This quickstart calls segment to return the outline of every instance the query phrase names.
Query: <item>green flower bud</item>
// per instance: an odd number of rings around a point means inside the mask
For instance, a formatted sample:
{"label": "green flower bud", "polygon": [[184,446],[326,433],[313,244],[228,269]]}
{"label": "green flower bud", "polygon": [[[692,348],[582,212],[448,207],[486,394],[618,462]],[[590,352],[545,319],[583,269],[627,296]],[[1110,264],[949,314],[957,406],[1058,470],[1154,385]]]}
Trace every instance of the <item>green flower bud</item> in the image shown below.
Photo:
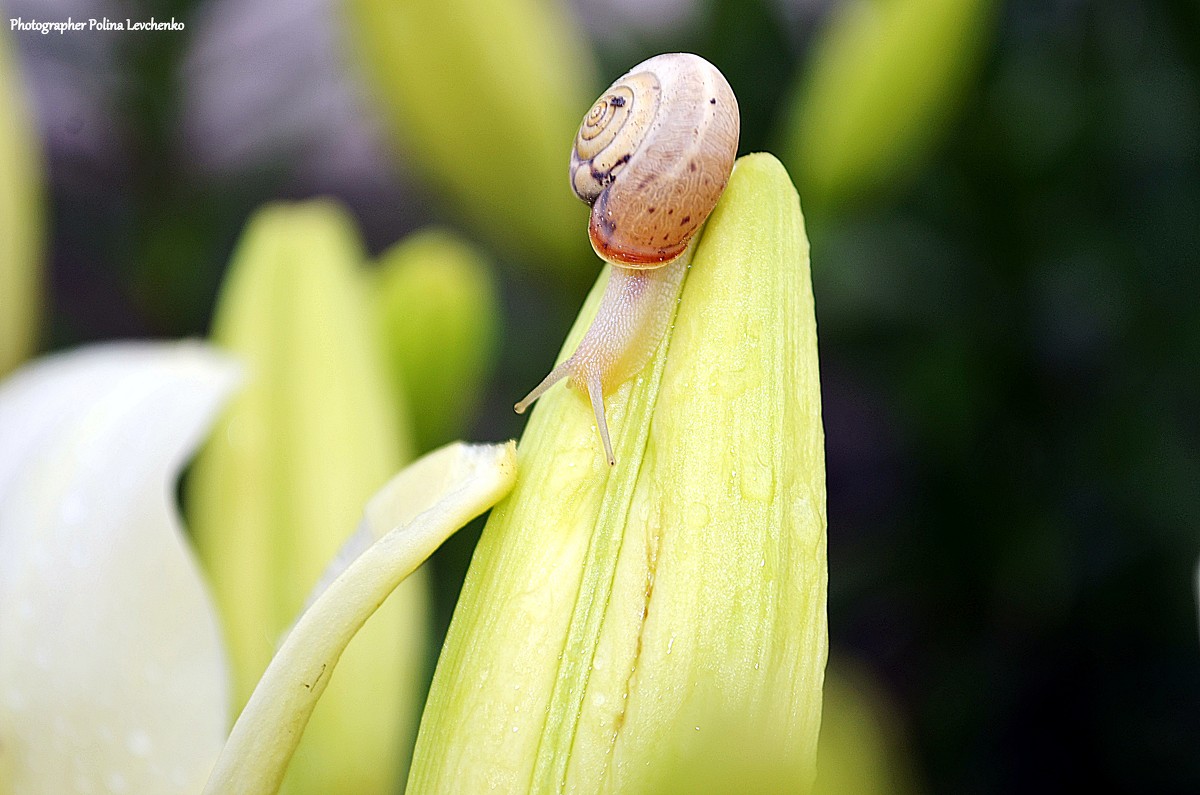
{"label": "green flower bud", "polygon": [[476,407],[483,385],[490,373],[496,352],[499,298],[488,265],[481,252],[447,231],[431,230],[415,234],[383,253],[370,281],[386,366],[396,394],[403,396],[405,405],[413,407],[413,431],[418,449],[426,450],[461,437]]}
{"label": "green flower bud", "polygon": [[349,5],[352,37],[368,77],[375,86],[383,118],[400,137],[404,157],[437,184],[469,218],[510,250],[568,266],[585,250],[578,230],[585,227],[586,210],[566,189],[567,154],[563,144],[573,139],[583,109],[589,107],[593,72],[589,50],[556,3],[539,0],[354,0]]}
{"label": "green flower bud", "polygon": [[992,7],[990,0],[851,0],[840,6],[822,33],[795,99],[784,134],[786,155],[807,195],[822,205],[840,203],[882,187],[917,167],[936,142],[962,91],[975,72],[981,58]]}
{"label": "green flower bud", "polygon": [[818,748],[817,775],[813,795],[841,795],[848,792],[857,795],[909,795],[920,791],[912,759],[906,751],[896,709],[882,686],[865,668],[843,658],[839,661],[835,650],[826,675],[822,731]]}
{"label": "green flower bud", "polygon": [[28,117],[14,58],[6,32],[0,34],[0,374],[5,373],[31,353],[36,346],[41,307],[40,235],[41,215],[40,160],[31,123]]}
{"label": "green flower bud", "polygon": [[[314,203],[266,208],[251,221],[236,252],[217,310],[212,337],[246,364],[246,382],[198,460],[190,482],[189,517],[223,617],[234,674],[236,707],[245,703],[285,632],[329,561],[358,522],[364,503],[411,455],[402,435],[374,339],[360,270],[365,257],[350,219],[334,205]],[[427,615],[427,584],[420,572],[400,587],[349,647],[311,720],[285,782],[284,792],[392,793],[402,773],[418,709]]]}
{"label": "green flower bud", "polygon": [[[819,726],[826,647],[825,487],[815,324],[805,231],[797,196],[783,167],[769,154],[741,158],[700,240],[671,326],[647,368],[605,398],[617,461],[611,468],[597,443],[592,408],[578,392],[557,385],[541,398],[519,447],[520,478],[513,492],[493,512],[475,554],[443,651],[421,725],[408,792],[662,792],[664,778],[703,748],[709,766],[724,764],[746,744],[721,742],[729,726],[754,727],[742,735],[770,739],[763,780],[785,782],[788,792],[805,791],[811,782]],[[572,352],[596,310],[605,280],[600,279],[563,349]]]}

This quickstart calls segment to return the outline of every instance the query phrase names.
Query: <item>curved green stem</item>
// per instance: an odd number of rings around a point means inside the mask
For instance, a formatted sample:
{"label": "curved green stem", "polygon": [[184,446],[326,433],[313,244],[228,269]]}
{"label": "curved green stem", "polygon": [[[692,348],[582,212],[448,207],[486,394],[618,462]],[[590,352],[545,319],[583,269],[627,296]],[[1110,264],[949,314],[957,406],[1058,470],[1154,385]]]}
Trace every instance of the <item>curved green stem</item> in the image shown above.
{"label": "curved green stem", "polygon": [[205,795],[268,795],[276,792],[312,712],[331,677],[335,664],[352,638],[390,593],[454,532],[509,493],[516,477],[515,443],[501,445],[451,444],[420,459],[393,479],[366,508],[367,525],[395,524],[393,529],[357,556],[303,613],[272,660],[235,725],[206,785]]}

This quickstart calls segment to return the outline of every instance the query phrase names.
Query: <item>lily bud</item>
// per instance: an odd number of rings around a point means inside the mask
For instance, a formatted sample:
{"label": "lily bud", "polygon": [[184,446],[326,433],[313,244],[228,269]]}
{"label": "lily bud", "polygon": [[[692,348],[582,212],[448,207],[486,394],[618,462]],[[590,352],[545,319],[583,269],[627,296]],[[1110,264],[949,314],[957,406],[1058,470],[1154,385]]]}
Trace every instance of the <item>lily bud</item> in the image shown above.
{"label": "lily bud", "polygon": [[[505,791],[586,792],[670,791],[670,775],[683,761],[701,759],[715,769],[746,749],[746,742],[722,743],[731,724],[744,728],[740,739],[764,738],[761,779],[803,793],[812,781],[827,646],[824,465],[815,323],[805,230],[797,196],[782,165],[761,153],[740,159],[699,243],[670,329],[646,369],[605,398],[617,461],[611,468],[597,446],[591,406],[577,392],[557,385],[542,397],[519,446],[520,478],[512,494],[494,509],[473,559],[437,670],[418,737],[408,791],[414,793]],[[602,276],[563,348],[572,352],[600,302]]]}
{"label": "lily bud", "polygon": [[[267,208],[252,220],[236,252],[218,306],[212,338],[246,364],[246,384],[226,412],[196,464],[190,484],[189,517],[222,614],[234,671],[236,707],[241,707],[274,654],[276,646],[328,563],[357,522],[364,503],[409,457],[372,333],[370,314],[359,269],[365,258],[351,221],[335,205],[315,203]],[[420,571],[400,587],[350,645],[311,720],[285,780],[284,792],[391,793],[403,771],[419,701],[427,612],[427,583]]]}
{"label": "lily bud", "polygon": [[416,233],[383,253],[369,281],[385,362],[395,393],[403,397],[405,406],[413,406],[413,432],[418,449],[427,450],[463,436],[495,357],[499,316],[497,291],[484,255],[448,231],[430,230]]}
{"label": "lily bud", "polygon": [[510,250],[568,265],[584,250],[576,233],[586,212],[564,187],[564,141],[572,140],[579,122],[579,108],[589,107],[594,69],[587,44],[556,3],[537,0],[355,0],[348,4],[348,21],[356,52],[379,101],[380,116],[396,134],[405,159],[435,183],[464,214]]}
{"label": "lily bud", "polygon": [[814,48],[813,60],[795,97],[783,144],[802,188],[822,205],[836,204],[876,190],[915,168],[940,138],[939,134],[980,62],[993,7],[991,0],[850,0],[837,8]]}
{"label": "lily bud", "polygon": [[899,712],[880,681],[863,664],[837,654],[836,649],[831,658],[826,677],[823,724],[818,751],[818,771],[813,795],[841,795],[846,792],[861,795],[915,795],[923,790],[904,734]]}
{"label": "lily bud", "polygon": [[0,374],[6,373],[35,349],[41,310],[41,245],[40,234],[41,216],[40,163],[31,122],[28,116],[7,33],[0,34]]}

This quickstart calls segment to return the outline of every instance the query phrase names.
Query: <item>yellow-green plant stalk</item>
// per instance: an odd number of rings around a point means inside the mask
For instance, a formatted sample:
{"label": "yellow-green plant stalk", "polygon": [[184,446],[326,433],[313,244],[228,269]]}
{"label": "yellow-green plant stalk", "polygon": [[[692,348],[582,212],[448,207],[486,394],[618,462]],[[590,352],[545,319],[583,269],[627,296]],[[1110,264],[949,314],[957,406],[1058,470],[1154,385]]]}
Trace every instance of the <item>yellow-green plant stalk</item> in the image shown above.
{"label": "yellow-green plant stalk", "polygon": [[982,55],[993,4],[991,0],[849,0],[838,8],[819,38],[796,94],[784,133],[784,152],[806,197],[825,204],[837,204],[877,190],[916,167],[936,142],[962,91],[975,74]]}
{"label": "yellow-green plant stalk", "polygon": [[10,41],[6,32],[0,32],[0,376],[31,354],[36,345],[41,309],[41,248],[40,231],[41,217],[40,162],[31,121],[27,113]]}
{"label": "yellow-green plant stalk", "polygon": [[403,397],[405,405],[413,407],[413,433],[418,450],[428,450],[463,435],[494,362],[499,321],[498,294],[485,256],[470,244],[446,230],[428,230],[413,235],[383,253],[369,279],[387,369],[396,393]]}
{"label": "yellow-green plant stalk", "polygon": [[305,725],[331,679],[341,653],[390,593],[419,567],[448,536],[495,503],[511,489],[516,475],[515,444],[501,445],[450,444],[407,467],[370,501],[365,512],[364,529],[372,542],[319,593],[288,634],[238,720],[204,790],[212,795],[269,795],[277,791]]}
{"label": "yellow-green plant stalk", "polygon": [[509,250],[566,267],[584,251],[578,231],[586,212],[562,187],[566,184],[563,142],[573,139],[579,121],[578,112],[591,101],[594,66],[586,42],[570,23],[560,3],[543,0],[346,0],[352,43],[378,101],[381,116],[398,137],[403,158],[433,180],[466,215]]}
{"label": "yellow-green plant stalk", "polygon": [[[326,202],[266,208],[252,219],[237,249],[219,303],[212,338],[246,364],[246,384],[222,419],[195,465],[188,497],[189,518],[223,618],[234,674],[235,708],[244,703],[323,570],[357,522],[364,502],[411,456],[378,354],[360,270],[365,257],[352,223],[340,209]],[[283,788],[291,793],[392,793],[403,770],[417,714],[427,615],[427,583],[420,573],[402,585],[349,648],[312,719]]]}
{"label": "yellow-green plant stalk", "polygon": [[[819,725],[826,649],[825,491],[815,323],[805,230],[797,196],[784,169],[770,154],[742,157],[698,244],[672,326],[645,371],[606,397],[617,463],[610,468],[597,442],[592,410],[580,393],[558,385],[542,397],[519,445],[520,482],[491,515],[469,571],[427,702],[409,781],[409,792],[672,792],[673,774],[700,762],[715,771],[745,750],[746,742],[724,742],[732,725],[764,751],[758,776],[793,794],[810,786]],[[563,348],[572,351],[600,302],[602,276]]]}

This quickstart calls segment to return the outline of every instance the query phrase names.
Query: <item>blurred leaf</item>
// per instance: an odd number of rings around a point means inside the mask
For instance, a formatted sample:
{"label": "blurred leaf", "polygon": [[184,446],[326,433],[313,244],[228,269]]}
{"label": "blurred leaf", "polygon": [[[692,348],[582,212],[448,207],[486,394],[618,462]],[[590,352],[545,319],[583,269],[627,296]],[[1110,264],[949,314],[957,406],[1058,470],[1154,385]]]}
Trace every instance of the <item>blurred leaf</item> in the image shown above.
{"label": "blurred leaf", "polygon": [[450,232],[432,230],[415,234],[385,252],[369,278],[387,368],[397,395],[403,396],[405,405],[413,406],[413,432],[418,449],[426,451],[463,435],[494,363],[500,314],[499,297],[484,255]]}
{"label": "blurred leaf", "polygon": [[[467,575],[422,721],[409,784],[409,793],[503,791],[630,792],[653,784],[707,748],[706,770],[716,770],[745,746],[720,743],[735,715],[785,753],[763,761],[762,781],[802,792],[813,771],[826,649],[825,484],[815,328],[806,235],[796,194],[782,166],[768,154],[741,158],[723,197],[709,220],[685,281],[672,328],[645,369],[606,397],[617,462],[610,468],[597,441],[591,406],[577,391],[558,385],[541,397],[520,446],[521,477],[512,494],[493,511]],[[563,354],[573,350],[600,303],[603,275],[568,338]]]}
{"label": "blurred leaf", "polygon": [[[410,455],[380,361],[359,270],[364,254],[350,219],[334,204],[316,202],[266,208],[251,220],[233,259],[214,322],[213,339],[246,361],[248,381],[198,461],[190,483],[189,516],[223,613],[235,673],[237,706],[243,704],[274,653],[275,644],[299,610],[326,565],[358,521],[364,503]],[[420,574],[404,584],[350,646],[312,719],[285,783],[286,792],[391,793],[402,771],[417,713],[426,628],[426,581]]]}
{"label": "blurred leaf", "polygon": [[992,0],[849,0],[837,8],[813,48],[813,56],[795,96],[783,133],[785,158],[791,164],[806,198],[825,206],[852,200],[876,191],[916,168],[936,143],[963,90],[973,77],[982,55],[986,29],[992,17]]}
{"label": "blurred leaf", "polygon": [[32,353],[36,346],[42,305],[41,244],[41,192],[40,159],[32,123],[28,115],[8,32],[0,32],[0,376]]}
{"label": "blurred leaf", "polygon": [[399,151],[429,176],[475,223],[510,250],[563,269],[585,259],[586,209],[570,191],[567,174],[569,149],[580,121],[592,101],[593,65],[588,45],[571,25],[560,4],[546,0],[347,0],[353,47],[376,90],[381,115],[403,142]]}

